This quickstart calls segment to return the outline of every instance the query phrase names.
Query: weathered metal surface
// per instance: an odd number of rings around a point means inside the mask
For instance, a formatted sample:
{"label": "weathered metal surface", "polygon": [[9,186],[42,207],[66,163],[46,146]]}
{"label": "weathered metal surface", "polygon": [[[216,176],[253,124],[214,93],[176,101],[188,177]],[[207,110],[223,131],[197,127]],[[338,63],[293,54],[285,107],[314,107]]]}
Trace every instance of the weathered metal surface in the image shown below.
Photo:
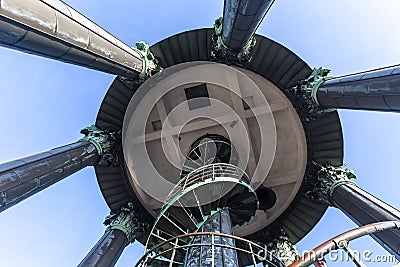
{"label": "weathered metal surface", "polygon": [[143,71],[143,64],[142,55],[94,23],[60,0],[0,0],[0,45],[54,59],[121,76],[135,78]]}
{"label": "weathered metal surface", "polygon": [[126,206],[121,207],[118,212],[111,212],[105,219],[104,225],[107,225],[107,230],[119,230],[125,233],[126,237],[129,242],[134,242],[136,238],[140,236],[149,228],[149,224],[145,222],[141,222],[140,215],[139,216],[135,213],[133,203],[129,202]]}
{"label": "weathered metal surface", "polygon": [[16,204],[34,194],[42,190],[87,166],[92,165],[98,160],[97,151],[93,144],[85,141],[75,143],[57,148],[31,156],[4,163],[0,165],[0,212]]}
{"label": "weathered metal surface", "polygon": [[229,49],[236,52],[239,52],[247,45],[270,8],[274,1],[272,0],[253,1],[249,0],[225,0],[223,16],[222,31],[221,36],[223,44]]}
{"label": "weathered metal surface", "polygon": [[88,254],[80,263],[77,267],[85,267],[110,266],[114,266],[122,253],[124,249],[129,243],[129,242],[124,232],[116,229],[112,229],[105,232],[105,233]]}
{"label": "weathered metal surface", "polygon": [[319,87],[316,97],[319,104],[325,108],[338,108],[349,109],[370,110],[391,111],[400,112],[400,67],[398,64],[397,66],[371,71],[340,77],[326,81]]}
{"label": "weathered metal surface", "polygon": [[83,260],[81,262],[78,266],[80,267],[99,266],[114,266],[124,249],[129,243],[134,242],[136,238],[140,237],[149,227],[149,225],[140,221],[139,217],[133,209],[133,203],[129,203],[125,206],[121,207],[118,212],[111,212],[105,219],[104,223],[107,227],[105,233]]}
{"label": "weathered metal surface", "polygon": [[[189,249],[186,256],[185,267],[196,267],[200,266],[207,267],[238,267],[238,260],[236,250],[217,246],[212,248],[211,244],[220,244],[229,247],[235,247],[235,241],[230,238],[215,236],[213,241],[211,235],[205,235],[203,236],[196,236],[191,243],[196,244],[202,244],[199,246],[194,246]],[[228,209],[224,209],[212,215],[202,226],[201,232],[215,232],[232,235],[232,228],[231,221]]]}
{"label": "weathered metal surface", "polygon": [[324,165],[313,162],[313,167],[315,170],[315,174],[307,178],[311,187],[310,190],[306,191],[305,195],[310,198],[314,201],[322,203],[328,205],[334,205],[332,199],[333,194],[338,187],[345,184],[352,184],[356,186],[356,183],[351,180],[356,178],[354,171],[349,168],[345,165],[339,166],[336,167],[328,164]]}
{"label": "weathered metal surface", "polygon": [[87,141],[91,143],[96,147],[99,158],[97,165],[102,166],[109,166],[118,164],[118,159],[117,152],[120,148],[120,133],[115,131],[111,131],[107,129],[105,130],[101,130],[93,125],[86,127],[80,131],[80,133],[86,135],[78,141]]}

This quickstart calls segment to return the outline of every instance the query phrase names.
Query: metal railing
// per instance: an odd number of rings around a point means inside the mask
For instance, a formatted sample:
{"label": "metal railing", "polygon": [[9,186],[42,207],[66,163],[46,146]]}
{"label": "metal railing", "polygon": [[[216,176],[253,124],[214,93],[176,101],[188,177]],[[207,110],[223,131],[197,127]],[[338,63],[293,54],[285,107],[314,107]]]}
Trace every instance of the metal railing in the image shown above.
{"label": "metal railing", "polygon": [[[136,267],[141,267],[160,266],[161,261],[163,266],[184,266],[184,261],[187,250],[192,247],[211,247],[212,255],[217,248],[231,249],[237,251],[238,258],[243,259],[247,259],[249,261],[239,266],[255,266],[284,267],[285,265],[275,256],[268,251],[266,247],[261,246],[251,241],[236,236],[213,232],[199,232],[182,235],[169,239],[153,248],[143,255],[136,265]],[[207,236],[212,243],[194,243],[193,240],[199,236]],[[234,239],[234,246],[216,243],[223,238]],[[213,260],[211,256],[210,260]]]}
{"label": "metal railing", "polygon": [[183,178],[176,184],[167,197],[165,202],[168,203],[176,196],[181,192],[187,188],[197,183],[204,182],[211,180],[213,181],[219,179],[217,178],[226,177],[233,178],[238,180],[238,182],[242,181],[246,183],[246,184],[250,184],[250,179],[246,173],[242,170],[234,165],[223,163],[214,163],[216,164],[211,164],[200,167],[195,170],[191,172]]}

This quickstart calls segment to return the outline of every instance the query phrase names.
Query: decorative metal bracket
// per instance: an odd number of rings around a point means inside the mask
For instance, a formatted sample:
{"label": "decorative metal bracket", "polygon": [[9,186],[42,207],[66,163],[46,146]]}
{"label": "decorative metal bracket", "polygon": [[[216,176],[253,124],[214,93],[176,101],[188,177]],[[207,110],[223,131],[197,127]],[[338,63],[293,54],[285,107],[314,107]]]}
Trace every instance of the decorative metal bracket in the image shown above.
{"label": "decorative metal bracket", "polygon": [[134,242],[136,238],[137,238],[142,234],[149,228],[149,224],[140,222],[139,218],[133,209],[133,203],[129,202],[126,207],[121,207],[119,211],[115,213],[111,212],[105,219],[104,224],[107,226],[106,231],[113,230],[115,229],[124,232],[129,242]]}
{"label": "decorative metal bracket", "polygon": [[331,70],[320,67],[313,70],[309,77],[299,80],[294,87],[285,90],[287,95],[290,99],[297,111],[302,114],[305,121],[306,122],[317,120],[323,115],[331,112],[336,110],[334,109],[325,109],[318,104],[317,95],[318,88],[327,80],[334,78],[328,75]]}
{"label": "decorative metal bracket", "polygon": [[294,90],[299,90],[299,89],[303,92],[309,93],[310,94],[312,99],[315,103],[319,105],[317,97],[317,92],[319,87],[326,81],[335,78],[332,76],[328,76],[331,70],[323,67],[318,67],[320,68],[314,68],[311,74],[308,78],[301,80],[294,88]]}
{"label": "decorative metal bracket", "polygon": [[211,55],[211,59],[218,62],[224,63],[229,65],[234,64],[241,66],[245,65],[251,61],[251,54],[254,47],[256,43],[256,40],[253,36],[248,42],[242,49],[239,53],[231,50],[223,43],[221,35],[222,35],[222,24],[223,18],[221,17],[216,19],[214,23],[214,33],[212,39],[213,41]]}
{"label": "decorative metal bracket", "polygon": [[277,257],[283,262],[284,262],[286,266],[292,263],[297,260],[300,256],[299,252],[297,251],[296,247],[290,240],[288,236],[284,230],[280,229],[276,234],[275,238],[271,242],[267,244],[267,248],[271,253]]}
{"label": "decorative metal bracket", "polygon": [[324,165],[313,162],[314,167],[315,171],[315,177],[309,177],[309,183],[314,187],[305,193],[305,195],[315,201],[323,204],[332,205],[331,200],[332,195],[336,188],[344,184],[352,184],[357,186],[357,184],[349,179],[356,179],[354,171],[349,168],[345,165],[340,166],[336,167],[331,165]]}
{"label": "decorative metal bracket", "polygon": [[139,76],[140,79],[146,79],[152,75],[152,74],[157,72],[161,70],[161,69],[158,64],[158,61],[154,56],[150,50],[150,48],[148,44],[143,41],[141,41],[136,43],[136,48],[132,48],[139,53],[142,59],[143,65],[142,70]]}
{"label": "decorative metal bracket", "polygon": [[100,159],[96,165],[103,166],[109,166],[118,164],[118,157],[117,152],[120,146],[120,132],[113,132],[107,129],[103,130],[98,129],[95,125],[93,125],[86,127],[80,131],[80,133],[86,135],[78,141],[87,141],[93,144],[96,148],[97,152],[100,157]]}

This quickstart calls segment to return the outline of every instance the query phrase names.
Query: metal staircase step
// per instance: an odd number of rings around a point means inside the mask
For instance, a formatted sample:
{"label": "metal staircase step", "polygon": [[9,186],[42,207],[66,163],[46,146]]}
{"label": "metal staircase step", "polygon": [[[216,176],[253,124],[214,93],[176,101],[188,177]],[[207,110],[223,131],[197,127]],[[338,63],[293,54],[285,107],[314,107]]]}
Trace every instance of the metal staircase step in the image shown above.
{"label": "metal staircase step", "polygon": [[189,212],[186,208],[178,206],[172,206],[168,209],[168,213],[176,220],[179,220],[184,227],[189,230],[189,232],[195,231],[198,227],[198,223],[196,220]]}

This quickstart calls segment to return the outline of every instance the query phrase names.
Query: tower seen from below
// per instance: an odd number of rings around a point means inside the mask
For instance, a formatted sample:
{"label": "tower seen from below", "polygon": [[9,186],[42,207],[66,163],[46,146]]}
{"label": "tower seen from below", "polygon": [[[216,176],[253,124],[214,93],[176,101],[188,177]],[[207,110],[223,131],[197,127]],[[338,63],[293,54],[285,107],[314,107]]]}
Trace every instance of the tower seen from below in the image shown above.
{"label": "tower seen from below", "polygon": [[[148,48],[142,43],[132,50],[75,13],[61,2],[34,1],[30,4],[8,1],[2,10],[4,39],[0,42],[7,46],[119,75],[109,89],[100,108],[95,125],[82,131],[85,137],[76,143],[49,152],[2,165],[2,196],[3,210],[88,165],[94,165],[101,190],[112,212],[106,221],[109,225],[103,238],[81,263],[84,267],[99,261],[114,263],[127,243],[138,240],[146,245],[149,264],[159,264],[150,254],[154,248],[166,250],[157,260],[169,259],[172,264],[192,264],[188,260],[200,247],[209,248],[217,254],[232,256],[233,266],[244,266],[263,263],[257,255],[260,244],[269,245],[268,251],[276,251],[274,241],[284,238],[290,244],[294,244],[311,230],[329,205],[339,207],[360,225],[387,220],[397,220],[398,212],[356,187],[349,179],[353,172],[343,167],[343,147],[340,121],[334,108],[349,108],[393,111],[397,109],[397,67],[332,80],[324,69],[311,70],[305,62],[285,47],[267,38],[253,34],[272,3],[267,0],[258,6],[246,5],[246,1],[226,1],[223,19],[217,20],[214,29],[201,29],[175,34]],[[39,29],[34,20],[24,21],[14,10],[35,4],[41,20],[56,18],[53,30]],[[391,252],[396,254],[398,229],[373,236],[382,244],[386,244]],[[117,253],[100,256],[97,250],[111,244]],[[169,239],[189,234],[176,241],[181,249],[168,248]],[[209,227],[212,219],[228,226],[225,230]],[[195,235],[204,230],[221,233],[235,236]],[[218,261],[218,255],[209,258],[205,250],[204,261]],[[80,33],[87,42],[65,33]],[[365,209],[366,202],[375,204],[371,210]],[[240,243],[235,237],[245,238],[249,243]],[[296,258],[295,253],[289,249],[287,255]],[[19,35],[10,37],[17,27]],[[345,90],[353,85],[355,93]],[[237,252],[246,245],[247,252]],[[368,210],[361,214],[356,209]],[[371,88],[377,88],[371,97]],[[225,242],[231,247],[220,246]]]}

